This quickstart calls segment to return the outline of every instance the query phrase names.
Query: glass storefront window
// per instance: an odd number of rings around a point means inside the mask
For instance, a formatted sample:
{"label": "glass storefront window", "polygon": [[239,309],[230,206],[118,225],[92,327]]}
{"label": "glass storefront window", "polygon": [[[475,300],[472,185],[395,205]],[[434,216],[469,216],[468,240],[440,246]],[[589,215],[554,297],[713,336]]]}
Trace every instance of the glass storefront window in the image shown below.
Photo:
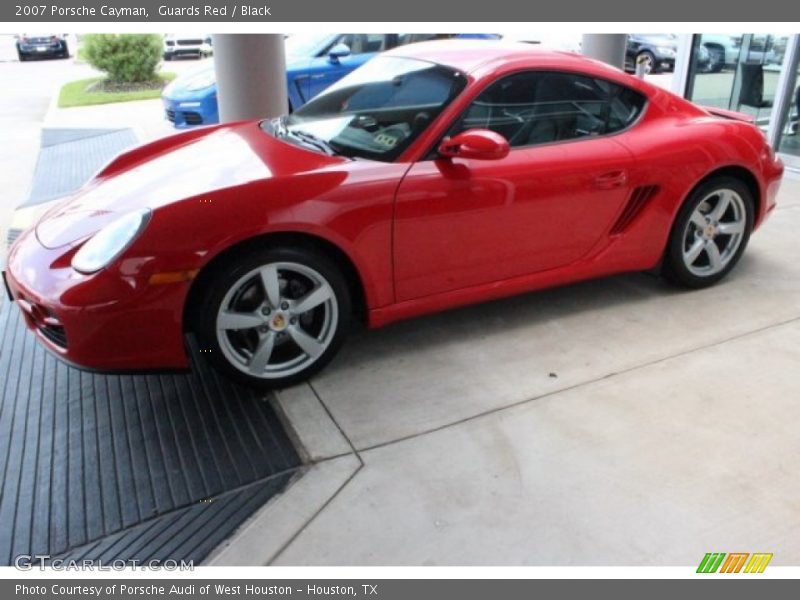
{"label": "glass storefront window", "polygon": [[792,76],[788,78],[788,90],[790,94],[788,101],[789,107],[779,133],[779,142],[777,145],[779,152],[798,158],[798,163],[800,163],[800,62],[796,57]]}
{"label": "glass storefront window", "polygon": [[730,34],[704,34],[695,36],[686,97],[698,104],[728,109],[752,115],[759,126],[766,131],[769,125],[781,70],[788,42],[788,37],[768,34],[753,34],[734,33]]}

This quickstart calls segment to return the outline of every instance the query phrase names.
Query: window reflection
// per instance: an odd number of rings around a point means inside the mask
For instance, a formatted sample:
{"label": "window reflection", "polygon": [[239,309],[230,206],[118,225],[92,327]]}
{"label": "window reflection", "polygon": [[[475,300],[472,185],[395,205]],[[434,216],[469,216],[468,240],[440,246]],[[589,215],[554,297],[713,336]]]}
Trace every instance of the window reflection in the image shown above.
{"label": "window reflection", "polygon": [[787,112],[787,117],[784,125],[781,130],[778,147],[780,152],[794,156],[800,157],[800,62],[795,67],[794,72],[794,76],[790,78],[788,90],[791,90],[790,106]]}
{"label": "window reflection", "polygon": [[788,42],[788,37],[768,34],[703,34],[695,37],[692,57],[707,56],[708,60],[693,60],[687,92],[690,99],[698,104],[734,110],[753,116],[759,127],[766,131],[772,114],[772,109],[778,89],[777,85]]}

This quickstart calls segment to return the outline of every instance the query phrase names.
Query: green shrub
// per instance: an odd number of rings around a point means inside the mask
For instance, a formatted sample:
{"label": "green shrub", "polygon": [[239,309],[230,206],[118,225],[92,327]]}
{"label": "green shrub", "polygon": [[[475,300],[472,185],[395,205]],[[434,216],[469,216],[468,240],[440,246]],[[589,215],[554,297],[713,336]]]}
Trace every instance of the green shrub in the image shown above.
{"label": "green shrub", "polygon": [[83,37],[84,56],[88,63],[97,69],[106,73],[109,80],[113,82],[127,83],[151,81],[156,79],[156,68],[160,60],[162,50],[160,36],[151,34],[91,34]]}

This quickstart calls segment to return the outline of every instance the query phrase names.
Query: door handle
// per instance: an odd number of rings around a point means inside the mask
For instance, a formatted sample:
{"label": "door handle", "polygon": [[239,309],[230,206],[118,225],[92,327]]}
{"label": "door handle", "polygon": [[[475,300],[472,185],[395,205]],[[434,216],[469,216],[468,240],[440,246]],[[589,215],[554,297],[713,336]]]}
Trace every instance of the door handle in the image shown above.
{"label": "door handle", "polygon": [[595,177],[593,181],[594,187],[601,189],[615,189],[624,186],[627,182],[627,173],[623,170],[617,170],[600,175]]}

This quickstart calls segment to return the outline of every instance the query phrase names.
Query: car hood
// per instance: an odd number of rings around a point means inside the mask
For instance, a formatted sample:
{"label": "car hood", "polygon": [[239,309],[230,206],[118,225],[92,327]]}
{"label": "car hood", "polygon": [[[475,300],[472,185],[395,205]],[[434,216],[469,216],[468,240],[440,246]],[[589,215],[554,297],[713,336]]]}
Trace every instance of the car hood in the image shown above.
{"label": "car hood", "polygon": [[145,207],[155,211],[164,206],[192,198],[212,197],[217,191],[272,179],[289,177],[342,163],[347,159],[324,155],[278,140],[261,130],[258,121],[196,129],[158,140],[119,155],[92,180],[76,193],[47,212],[36,225],[36,234],[42,246],[56,248],[77,243],[92,235],[109,222],[127,212]]}
{"label": "car hood", "polygon": [[166,98],[189,97],[201,97],[209,93],[216,91],[216,82],[214,81],[207,86],[196,89],[188,89],[198,79],[214,78],[214,70],[213,66],[207,66],[202,68],[189,71],[179,76],[167,85],[162,92],[162,96]]}

